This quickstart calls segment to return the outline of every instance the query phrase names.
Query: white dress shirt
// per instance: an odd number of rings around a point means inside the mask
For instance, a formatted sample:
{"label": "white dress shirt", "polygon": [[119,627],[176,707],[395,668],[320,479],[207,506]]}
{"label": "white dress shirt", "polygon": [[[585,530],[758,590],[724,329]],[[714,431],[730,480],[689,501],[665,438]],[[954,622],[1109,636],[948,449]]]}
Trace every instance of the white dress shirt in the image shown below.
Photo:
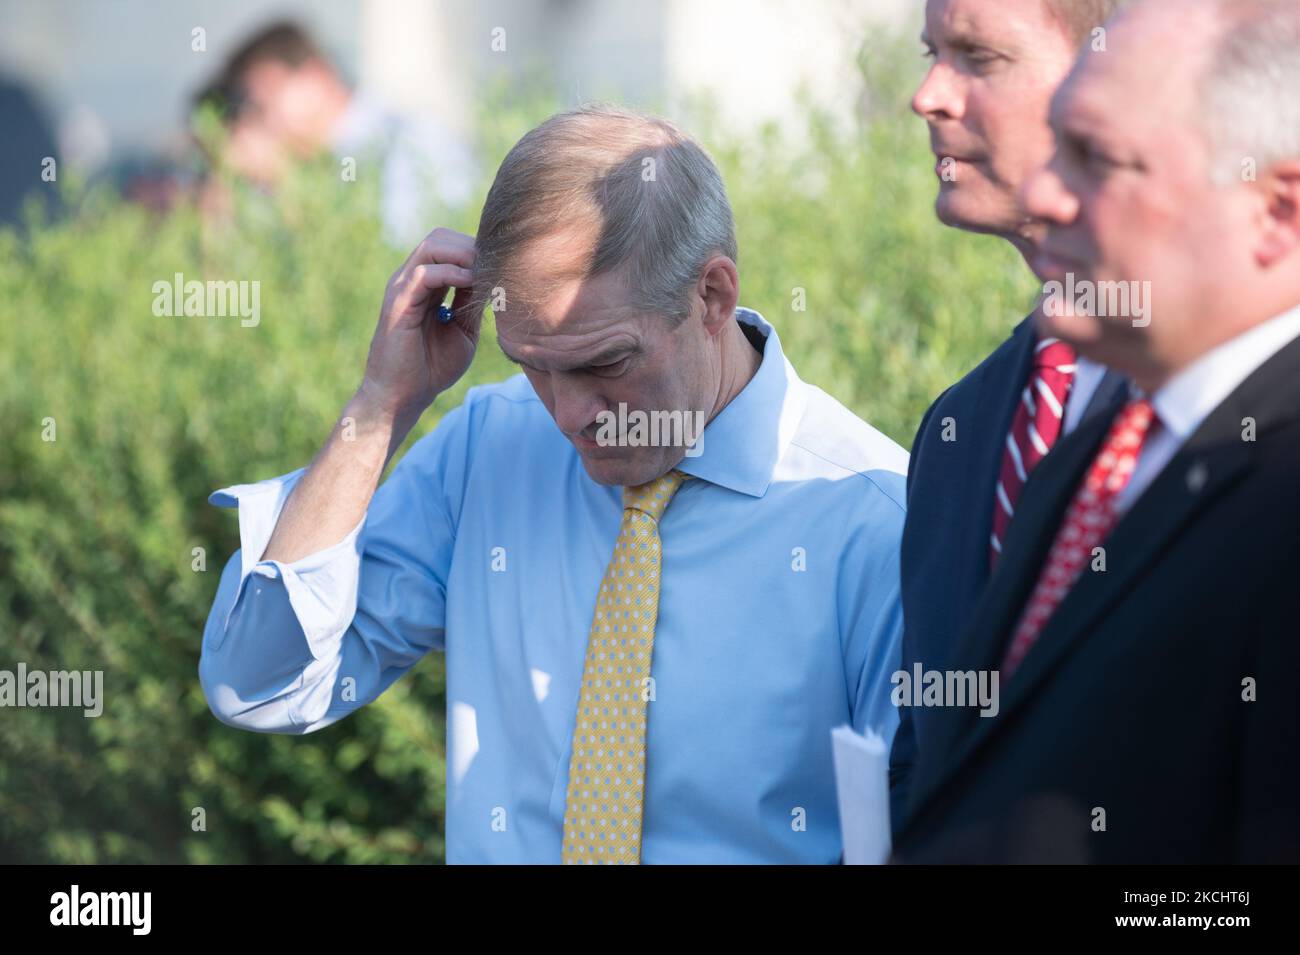
{"label": "white dress shirt", "polygon": [[1106,367],[1081,355],[1077,358],[1074,380],[1067,395],[1062,422],[1062,437],[1070,433],[1077,427],[1107,371]]}
{"label": "white dress shirt", "polygon": [[1152,431],[1145,442],[1131,478],[1116,500],[1120,513],[1124,513],[1164,468],[1210,413],[1256,370],[1300,334],[1300,304],[1282,314],[1268,320],[1216,347],[1179,372],[1154,393],[1151,399],[1156,415]]}

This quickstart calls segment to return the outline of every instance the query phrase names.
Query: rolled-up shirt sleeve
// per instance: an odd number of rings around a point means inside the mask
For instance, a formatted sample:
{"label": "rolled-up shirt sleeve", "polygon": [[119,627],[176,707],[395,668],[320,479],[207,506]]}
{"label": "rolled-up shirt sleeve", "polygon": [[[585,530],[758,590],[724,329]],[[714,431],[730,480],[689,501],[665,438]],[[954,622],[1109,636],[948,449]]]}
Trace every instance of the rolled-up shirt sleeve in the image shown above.
{"label": "rolled-up shirt sleeve", "polygon": [[284,505],[305,469],[256,483],[223,488],[208,498],[214,505],[238,508],[240,547],[225,566],[204,631],[199,669],[200,681],[212,713],[225,724],[258,732],[303,734],[328,726],[378,697],[429,650],[444,647],[446,589],[466,464],[466,412],[463,406],[448,413],[435,431],[415,444],[377,490],[364,517],[339,543],[293,562],[260,561]]}

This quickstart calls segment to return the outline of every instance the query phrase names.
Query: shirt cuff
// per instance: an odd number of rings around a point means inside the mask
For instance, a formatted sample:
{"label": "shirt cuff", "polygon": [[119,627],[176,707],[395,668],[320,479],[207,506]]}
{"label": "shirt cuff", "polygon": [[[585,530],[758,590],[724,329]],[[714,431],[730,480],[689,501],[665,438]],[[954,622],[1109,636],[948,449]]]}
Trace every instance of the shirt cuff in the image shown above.
{"label": "shirt cuff", "polygon": [[360,571],[359,535],[367,520],[364,514],[351,531],[338,543],[289,563],[258,559],[264,552],[287,500],[306,470],[305,466],[285,475],[254,483],[234,485],[214,491],[208,499],[213,506],[238,508],[241,565],[236,594],[223,622],[223,633],[235,609],[243,599],[245,585],[250,575],[281,580],[292,609],[306,639],[313,658],[318,660],[333,655],[355,612]]}

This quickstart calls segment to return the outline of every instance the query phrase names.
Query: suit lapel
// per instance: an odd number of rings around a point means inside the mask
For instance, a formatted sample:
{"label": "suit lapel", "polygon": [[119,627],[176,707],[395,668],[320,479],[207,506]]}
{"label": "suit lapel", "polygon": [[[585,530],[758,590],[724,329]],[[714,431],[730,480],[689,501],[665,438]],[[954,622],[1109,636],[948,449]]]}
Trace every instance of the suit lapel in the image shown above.
{"label": "suit lapel", "polygon": [[1240,440],[1240,424],[1229,435],[1198,430],[1201,440],[1195,447],[1189,442],[1166,466],[1104,541],[1106,573],[1094,572],[1086,568],[1054,614],[1036,644],[1002,694],[1002,713],[1012,713],[1056,668],[1073,645],[1095,631],[1095,622],[1130,590],[1145,568],[1154,563],[1195,515],[1229,487],[1247,470],[1254,447]]}
{"label": "suit lapel", "polygon": [[[975,507],[967,511],[961,540],[963,544],[962,567],[979,568],[980,573],[970,575],[978,581],[976,594],[983,590],[988,580],[989,553],[996,484],[1002,464],[1005,442],[1023,385],[1028,378],[1037,338],[1031,318],[1027,318],[1012,332],[1012,376],[1007,380],[984,373],[977,389],[976,413],[967,425],[967,435],[958,434],[958,441],[966,440],[971,451],[967,458],[968,474],[975,476]],[[953,632],[959,632],[966,622],[957,620]],[[990,413],[980,416],[978,410],[988,408]]]}
{"label": "suit lapel", "polygon": [[1079,420],[1079,426],[1089,421],[1099,414],[1113,414],[1114,408],[1128,396],[1128,382],[1124,375],[1107,368],[1089,403]]}
{"label": "suit lapel", "polygon": [[[1298,338],[1267,361],[1207,417],[1129,510],[1104,543],[1108,567],[1104,574],[1086,570],[1058,607],[1010,683],[1002,689],[998,716],[980,719],[972,707],[960,708],[948,722],[942,749],[923,762],[934,770],[920,775],[911,819],[1011,716],[1038,691],[1076,645],[1098,631],[1094,624],[1125,594],[1195,516],[1248,472],[1258,444],[1242,440],[1243,418],[1255,419],[1259,436],[1300,414],[1300,342]],[[1036,470],[1025,489],[997,571],[965,634],[948,663],[948,669],[993,669],[1037,579],[1066,507],[1112,421],[1117,405],[1107,414],[1098,414],[1061,442]]]}
{"label": "suit lapel", "polygon": [[[996,572],[943,663],[943,671],[996,670],[1008,636],[1014,626],[1034,584],[1057,530],[1059,519],[1106,432],[1116,409],[1112,407],[1107,414],[1098,414],[1061,440],[1030,476],[1019,500],[1015,519],[1011,522]],[[933,744],[919,758],[924,765],[918,768],[918,779],[932,779],[932,786],[918,785],[913,807],[920,807],[925,790],[937,788],[955,767],[951,756],[972,723],[992,723],[997,719],[979,717],[973,707],[948,707],[937,721],[931,716]]]}
{"label": "suit lapel", "polygon": [[[996,381],[985,374],[976,393],[977,407],[988,411],[977,419],[978,431],[966,438],[975,449],[964,460],[976,485],[971,508],[965,513],[959,544],[961,551],[953,564],[974,583],[970,601],[952,601],[950,639],[943,648],[945,654],[937,659],[921,661],[926,669],[988,669],[982,665],[955,667],[954,661],[982,657],[988,649],[979,645],[989,640],[971,632],[971,622],[985,618],[981,611],[989,601],[992,588],[989,580],[988,565],[996,482],[999,478],[1007,436],[1031,368],[1037,339],[1031,316],[1015,329],[1012,340],[1013,357]],[[917,780],[927,779],[926,764],[931,758],[937,762],[960,733],[970,712],[951,708],[926,714],[931,740],[918,754]],[[1012,521],[996,575],[1001,577],[1009,564],[1017,566],[1012,546],[1018,523],[1038,526],[1041,522]],[[1031,477],[1019,506],[1023,506],[1034,476],[1054,455],[1049,455]],[[960,617],[961,608],[970,608],[965,617]],[[925,787],[918,784],[918,796]]]}
{"label": "suit lapel", "polygon": [[999,627],[985,631],[969,630],[968,659],[983,669],[996,669],[1006,648],[1005,639],[1017,622],[1059,528],[1060,520],[1115,417],[1128,398],[1127,378],[1108,369],[1073,433],[1063,437],[1030,476],[1010,525],[998,571],[1017,583],[997,591],[1002,601],[989,600],[998,615]]}

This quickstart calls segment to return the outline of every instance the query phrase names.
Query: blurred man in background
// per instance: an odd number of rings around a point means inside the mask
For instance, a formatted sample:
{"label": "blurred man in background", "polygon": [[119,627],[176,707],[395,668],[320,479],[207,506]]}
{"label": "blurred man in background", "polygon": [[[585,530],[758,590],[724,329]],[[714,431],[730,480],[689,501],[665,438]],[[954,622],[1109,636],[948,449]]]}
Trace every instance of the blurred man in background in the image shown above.
{"label": "blurred man in background", "polygon": [[0,139],[0,226],[20,223],[27,202],[35,201],[47,214],[57,208],[58,196],[54,174],[57,170],[58,151],[52,126],[33,95],[24,85],[0,76],[0,127],[5,133]]}
{"label": "blurred man in background", "polygon": [[986,720],[958,708],[937,710],[914,769],[912,810],[895,848],[909,860],[1144,863],[1300,862],[1300,595],[1293,581],[1300,554],[1300,104],[1300,6],[1292,0],[1147,0],[1110,23],[1109,53],[1081,59],[1052,102],[1055,158],[1026,183],[1025,206],[1047,226],[1035,264],[1048,279],[1145,290],[1149,308],[1141,318],[1082,299],[1039,314],[1040,335],[1056,336],[1130,377],[1135,394],[1066,437],[1030,482],[1005,545],[1005,558],[949,664],[958,670],[998,667],[1004,679],[1000,713]]}
{"label": "blurred man in background", "polygon": [[372,94],[350,88],[335,67],[299,26],[283,21],[260,30],[232,54],[221,73],[199,98],[218,100],[229,130],[223,159],[232,171],[264,187],[273,187],[293,163],[331,152],[338,161],[355,160],[357,177],[378,173],[382,216],[386,236],[393,244],[408,248],[427,232],[434,201],[453,207],[468,201],[473,191],[475,172],[471,153],[466,144],[432,116],[402,117],[389,110]]}
{"label": "blurred man in background", "polygon": [[[904,672],[938,669],[968,620],[997,563],[1022,487],[1058,438],[1120,396],[1124,381],[1098,364],[1077,359],[1071,346],[1036,331],[1030,315],[992,355],[937,399],[924,417],[914,442],[908,478],[908,515],[903,540]],[[1051,95],[1070,68],[1081,45],[1090,50],[1095,31],[1121,0],[928,0],[923,38],[932,66],[913,99],[913,109],[928,123],[939,182],[936,213],[946,225],[1006,238],[1032,266],[1046,226],[1022,207],[1017,195],[1026,178],[1050,158],[1053,142],[1047,119]],[[934,708],[904,707],[891,756],[891,812],[896,830],[906,814],[911,768],[927,742]]]}

